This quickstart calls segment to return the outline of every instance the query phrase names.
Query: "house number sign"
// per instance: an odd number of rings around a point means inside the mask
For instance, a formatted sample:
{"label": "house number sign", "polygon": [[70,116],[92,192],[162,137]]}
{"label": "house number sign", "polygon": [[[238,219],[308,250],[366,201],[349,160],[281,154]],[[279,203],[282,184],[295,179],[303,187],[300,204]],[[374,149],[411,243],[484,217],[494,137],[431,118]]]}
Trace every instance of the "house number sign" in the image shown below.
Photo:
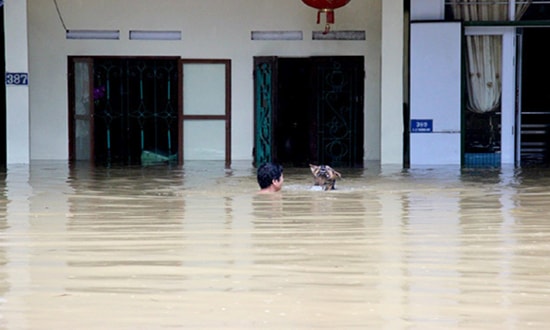
{"label": "house number sign", "polygon": [[14,72],[6,72],[5,80],[5,84],[8,85],[28,85],[28,73]]}
{"label": "house number sign", "polygon": [[432,133],[433,131],[433,120],[431,119],[412,119],[411,122],[410,132],[413,133]]}

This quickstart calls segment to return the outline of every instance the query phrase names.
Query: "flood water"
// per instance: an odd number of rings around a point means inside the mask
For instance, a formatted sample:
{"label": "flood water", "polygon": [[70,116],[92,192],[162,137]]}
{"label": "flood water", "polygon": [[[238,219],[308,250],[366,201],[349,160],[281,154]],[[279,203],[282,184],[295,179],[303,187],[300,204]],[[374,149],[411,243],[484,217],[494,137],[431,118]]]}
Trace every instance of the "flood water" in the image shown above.
{"label": "flood water", "polygon": [[0,329],[547,329],[550,322],[550,169],[464,169],[449,167],[404,170],[367,164],[366,169],[339,169],[343,176],[334,192],[312,190],[310,168],[285,168],[285,183],[281,193],[259,196],[254,170],[249,163],[234,163],[229,171],[218,162],[190,162],[182,167],[100,168],[52,162],[34,162],[29,166],[11,166],[0,180]]}

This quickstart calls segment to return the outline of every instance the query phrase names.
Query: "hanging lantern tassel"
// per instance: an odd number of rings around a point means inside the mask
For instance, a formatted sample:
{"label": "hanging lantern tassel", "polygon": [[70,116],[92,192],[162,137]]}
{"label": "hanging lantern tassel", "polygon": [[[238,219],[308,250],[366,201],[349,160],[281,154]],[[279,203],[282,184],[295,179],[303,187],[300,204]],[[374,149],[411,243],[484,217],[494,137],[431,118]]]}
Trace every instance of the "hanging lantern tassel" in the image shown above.
{"label": "hanging lantern tassel", "polygon": [[346,5],[351,0],[302,0],[302,2],[311,7],[318,9],[317,16],[317,24],[320,24],[321,18],[321,14],[325,13],[326,17],[326,22],[325,29],[323,34],[327,34],[330,30],[331,24],[334,24],[335,20],[335,16],[334,9],[339,8]]}
{"label": "hanging lantern tassel", "polygon": [[318,11],[317,20],[317,24],[320,24],[320,17],[321,13],[325,13],[326,17],[326,22],[325,29],[323,33],[324,34],[326,34],[330,32],[330,25],[335,23],[335,15],[334,10],[330,9],[322,9]]}

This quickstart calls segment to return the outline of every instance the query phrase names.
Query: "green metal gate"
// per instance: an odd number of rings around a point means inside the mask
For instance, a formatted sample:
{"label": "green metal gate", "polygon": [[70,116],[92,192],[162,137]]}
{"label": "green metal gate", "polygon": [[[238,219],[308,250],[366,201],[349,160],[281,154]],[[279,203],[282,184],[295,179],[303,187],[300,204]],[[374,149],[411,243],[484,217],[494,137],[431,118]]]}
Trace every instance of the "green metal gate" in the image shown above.
{"label": "green metal gate", "polygon": [[177,162],[178,138],[178,60],[168,59],[99,58],[94,60],[93,83],[94,115],[94,150],[95,162],[99,164],[141,164],[159,161]]}

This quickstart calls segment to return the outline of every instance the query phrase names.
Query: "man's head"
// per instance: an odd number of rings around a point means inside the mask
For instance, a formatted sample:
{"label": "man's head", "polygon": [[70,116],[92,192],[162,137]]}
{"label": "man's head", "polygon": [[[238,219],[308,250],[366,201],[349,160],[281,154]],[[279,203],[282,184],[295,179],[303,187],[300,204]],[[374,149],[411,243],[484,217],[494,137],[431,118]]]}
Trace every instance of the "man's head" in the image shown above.
{"label": "man's head", "polygon": [[[258,168],[257,173],[257,180],[259,185],[261,189],[265,189],[269,187],[273,184],[277,184],[280,182],[282,185],[283,168],[281,165],[267,162],[263,164]],[[277,190],[281,189],[279,185]]]}

